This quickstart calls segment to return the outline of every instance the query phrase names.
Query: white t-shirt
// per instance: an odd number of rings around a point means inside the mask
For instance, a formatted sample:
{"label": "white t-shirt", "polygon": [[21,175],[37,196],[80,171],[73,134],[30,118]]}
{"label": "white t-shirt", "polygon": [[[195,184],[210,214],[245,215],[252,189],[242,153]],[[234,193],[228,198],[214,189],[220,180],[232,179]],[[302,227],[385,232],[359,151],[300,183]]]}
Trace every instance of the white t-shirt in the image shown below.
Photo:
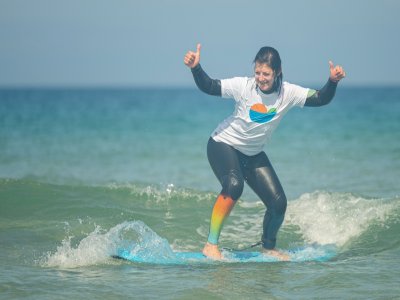
{"label": "white t-shirt", "polygon": [[223,142],[230,145],[244,154],[250,156],[258,154],[262,151],[264,146],[283,117],[289,109],[295,106],[303,107],[306,100],[309,89],[285,82],[282,85],[281,93],[264,94],[258,89],[254,77],[250,78],[244,77],[236,77],[234,78],[221,80],[221,85],[222,97],[227,98],[233,98],[236,102],[235,109],[232,115],[219,124],[212,134],[213,139],[218,142]]}

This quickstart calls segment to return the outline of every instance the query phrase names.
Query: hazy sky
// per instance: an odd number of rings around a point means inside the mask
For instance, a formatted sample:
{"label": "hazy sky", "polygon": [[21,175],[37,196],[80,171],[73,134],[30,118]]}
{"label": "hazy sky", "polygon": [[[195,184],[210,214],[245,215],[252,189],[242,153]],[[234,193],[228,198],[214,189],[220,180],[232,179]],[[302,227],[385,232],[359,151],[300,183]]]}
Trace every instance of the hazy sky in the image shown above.
{"label": "hazy sky", "polygon": [[328,59],[344,66],[348,76],[342,84],[351,85],[400,85],[400,16],[400,0],[291,0],[269,1],[201,0],[195,1],[173,0],[110,0],[0,0],[0,86],[194,86],[190,71],[183,65],[183,56],[187,50],[195,48],[198,41],[202,44],[201,64],[212,78],[252,75],[252,61],[259,48],[266,45],[275,47],[281,55],[285,80],[300,84],[322,84],[328,79]]}

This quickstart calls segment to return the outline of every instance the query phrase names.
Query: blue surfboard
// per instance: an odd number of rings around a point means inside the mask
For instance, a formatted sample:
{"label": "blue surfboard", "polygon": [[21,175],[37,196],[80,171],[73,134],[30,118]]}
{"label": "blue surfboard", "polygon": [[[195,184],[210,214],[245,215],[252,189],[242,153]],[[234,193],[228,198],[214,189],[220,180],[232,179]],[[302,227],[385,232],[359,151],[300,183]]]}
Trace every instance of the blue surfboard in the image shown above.
{"label": "blue surfboard", "polygon": [[[208,258],[200,252],[171,252],[165,255],[154,255],[141,251],[138,253],[125,249],[119,249],[113,257],[116,258],[138,263],[167,264],[180,264],[203,263],[225,263],[241,263],[245,262],[250,263],[264,263],[281,262],[278,258],[256,251],[224,251],[222,252],[224,259],[220,261],[216,261]],[[312,261],[323,262],[328,261],[336,255],[336,251],[335,247],[327,246],[308,246],[306,247],[298,248],[283,252],[290,256],[290,262],[303,262]]]}

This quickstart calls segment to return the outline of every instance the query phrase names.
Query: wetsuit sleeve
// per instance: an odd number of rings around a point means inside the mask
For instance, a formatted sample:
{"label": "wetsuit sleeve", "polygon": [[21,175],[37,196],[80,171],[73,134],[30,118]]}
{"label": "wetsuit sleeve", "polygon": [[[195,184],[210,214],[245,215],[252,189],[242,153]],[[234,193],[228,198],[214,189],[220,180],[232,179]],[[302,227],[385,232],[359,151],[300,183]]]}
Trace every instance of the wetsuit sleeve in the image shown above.
{"label": "wetsuit sleeve", "polygon": [[210,95],[221,96],[222,94],[221,85],[221,81],[217,79],[211,79],[202,68],[200,64],[197,65],[197,66],[191,69],[195,82],[198,88],[202,91]]}
{"label": "wetsuit sleeve", "polygon": [[305,106],[314,107],[322,106],[328,104],[333,98],[335,94],[338,82],[334,82],[329,79],[328,81],[322,89],[318,91],[316,91],[307,97],[305,104],[304,103]]}

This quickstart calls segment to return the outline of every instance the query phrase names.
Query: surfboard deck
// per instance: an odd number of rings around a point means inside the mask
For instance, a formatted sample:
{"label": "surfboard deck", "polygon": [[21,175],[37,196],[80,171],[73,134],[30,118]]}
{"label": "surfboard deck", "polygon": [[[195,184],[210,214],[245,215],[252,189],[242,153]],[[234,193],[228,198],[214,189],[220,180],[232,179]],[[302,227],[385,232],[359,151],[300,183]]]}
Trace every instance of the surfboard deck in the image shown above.
{"label": "surfboard deck", "polygon": [[[139,263],[168,264],[179,264],[202,263],[222,263],[226,262],[231,263],[241,263],[245,262],[252,263],[263,263],[282,262],[277,257],[270,256],[258,251],[224,251],[222,252],[224,259],[219,261],[216,261],[208,258],[200,252],[184,252],[176,251],[169,253],[166,255],[151,255],[151,253],[135,253],[126,249],[119,249],[116,255],[113,255],[113,258]],[[299,248],[283,252],[289,255],[290,259],[290,262],[302,262],[311,261],[324,262],[333,258],[336,254],[336,250],[332,248],[322,247],[310,247]]]}

